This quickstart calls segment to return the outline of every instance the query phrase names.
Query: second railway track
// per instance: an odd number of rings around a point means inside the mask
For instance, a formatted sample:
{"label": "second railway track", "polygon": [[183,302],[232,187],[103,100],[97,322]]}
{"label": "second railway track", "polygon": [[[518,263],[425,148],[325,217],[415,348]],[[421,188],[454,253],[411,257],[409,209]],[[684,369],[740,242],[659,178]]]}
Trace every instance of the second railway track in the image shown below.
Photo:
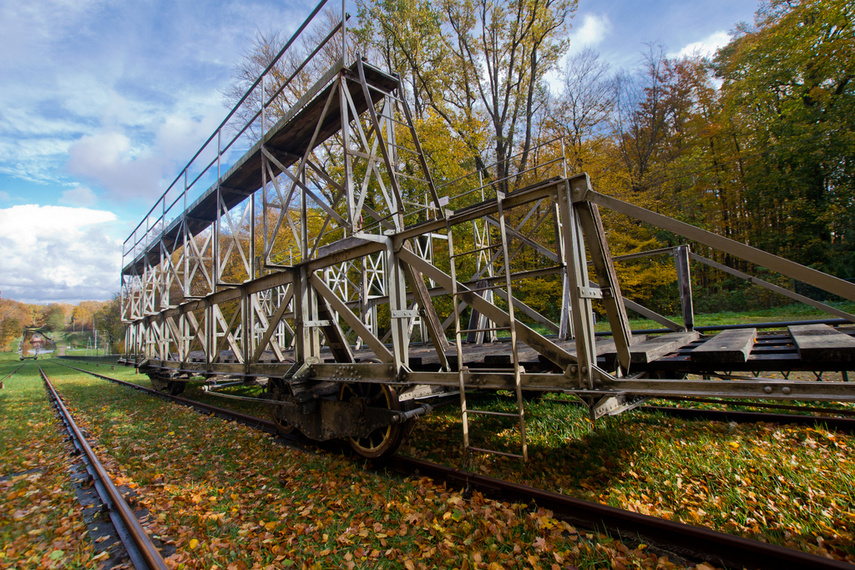
{"label": "second railway track", "polygon": [[131,562],[137,570],[166,570],[167,567],[160,553],[113,482],[81,431],[50,380],[40,366],[39,372],[75,447],[80,453],[103,505],[108,511],[109,517],[120,539],[124,545]]}
{"label": "second railway track", "polygon": [[[852,569],[851,564],[712,530],[611,507],[563,495],[404,456],[396,456],[386,466],[400,474],[426,476],[450,486],[479,492],[488,497],[506,501],[532,504],[549,509],[558,517],[585,528],[599,530],[604,529],[619,536],[646,543],[663,552],[673,554],[688,560],[703,561],[727,567],[778,568]],[[273,433],[277,430],[273,422],[212,405],[168,394],[64,363],[74,370],[142,391],[147,392]],[[829,418],[818,416],[791,416],[787,414],[769,414],[750,412],[719,412],[708,410],[650,407],[654,411],[682,414],[691,417],[729,421],[759,421],[780,422],[792,417],[799,421],[827,422]],[[846,432],[855,430],[855,421],[851,418],[833,418],[840,421],[833,426]]]}

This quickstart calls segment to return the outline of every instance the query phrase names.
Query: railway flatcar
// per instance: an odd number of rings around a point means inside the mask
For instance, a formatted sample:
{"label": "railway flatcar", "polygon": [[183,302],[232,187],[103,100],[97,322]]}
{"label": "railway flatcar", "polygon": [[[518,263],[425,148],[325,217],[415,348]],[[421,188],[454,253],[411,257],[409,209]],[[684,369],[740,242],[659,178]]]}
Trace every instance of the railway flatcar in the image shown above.
{"label": "railway flatcar", "polygon": [[[571,174],[561,141],[549,141],[532,153],[527,168],[509,174],[506,164],[439,184],[422,149],[400,78],[342,50],[333,63],[315,57],[335,48],[326,42],[295,68],[315,76],[294,75],[283,84],[270,71],[286,51],[281,51],[251,89],[261,85],[272,92],[301,90],[288,110],[272,99],[257,110],[258,97],[249,92],[179,174],[125,242],[122,273],[122,318],[126,324],[125,361],[149,375],[155,387],[178,394],[189,379],[229,380],[266,386],[266,401],[280,430],[297,430],[315,440],[343,439],[364,457],[379,458],[395,453],[414,418],[431,411],[430,397],[459,395],[465,450],[527,458],[525,394],[555,391],[576,396],[588,407],[592,419],[633,409],[647,398],[673,396],[855,402],[855,385],[847,380],[855,366],[855,316],[777,285],[794,279],[854,302],[854,284],[599,192],[585,173]],[[699,264],[825,311],[828,318],[799,323],[706,330],[694,324],[690,266]],[[682,318],[674,320],[624,297],[609,243],[610,234],[600,208],[686,241],[647,253],[673,259]],[[496,412],[476,409],[468,394],[477,390],[513,392],[516,410],[502,414],[517,431],[514,450],[489,450],[471,439],[478,417]],[[711,252],[778,275],[771,282],[720,263]],[[633,331],[629,326],[628,309],[659,324],[661,330]],[[789,376],[795,369],[826,375],[821,383]],[[526,294],[535,291],[550,298],[537,311]],[[609,330],[595,331],[595,312],[603,316]],[[240,158],[227,149],[249,148]]]}

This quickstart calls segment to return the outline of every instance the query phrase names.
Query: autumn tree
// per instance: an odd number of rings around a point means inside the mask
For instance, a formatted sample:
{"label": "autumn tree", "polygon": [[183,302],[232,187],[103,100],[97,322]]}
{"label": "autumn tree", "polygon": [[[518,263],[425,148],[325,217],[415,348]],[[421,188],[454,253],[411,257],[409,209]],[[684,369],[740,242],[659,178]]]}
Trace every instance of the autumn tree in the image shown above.
{"label": "autumn tree", "polygon": [[45,306],[38,323],[50,331],[57,332],[65,329],[67,320],[71,316],[72,310],[71,305],[54,303]]}
{"label": "autumn tree", "polygon": [[550,116],[555,134],[563,138],[567,147],[566,151],[571,169],[575,172],[584,172],[589,165],[597,160],[594,155],[599,151],[599,142],[608,137],[608,123],[614,110],[615,101],[609,64],[601,60],[599,54],[589,47],[568,57],[562,72],[562,89],[552,103]]}
{"label": "autumn tree", "polygon": [[855,232],[855,127],[855,10],[849,0],[767,1],[758,12],[754,29],[743,26],[737,37],[717,54],[716,67],[721,78],[725,112],[738,131],[734,134],[739,148],[739,165],[745,182],[745,199],[751,227],[750,238],[754,244],[812,266],[844,276],[855,276],[855,258],[852,254]]}
{"label": "autumn tree", "polygon": [[102,303],[100,308],[95,312],[94,317],[95,327],[99,334],[105,336],[110,345],[113,352],[117,352],[124,338],[125,329],[121,319],[121,298],[120,294],[115,294],[110,301]]}
{"label": "autumn tree", "polygon": [[101,303],[97,301],[82,301],[72,309],[72,314],[71,319],[73,328],[76,330],[92,330],[94,313],[100,308]]}
{"label": "autumn tree", "polygon": [[[539,95],[544,75],[554,66],[566,50],[569,20],[576,8],[576,0],[507,0],[500,2],[473,0],[465,2],[446,1],[433,3],[398,0],[360,6],[361,37],[366,49],[374,49],[386,59],[384,63],[405,77],[422,118],[429,110],[444,121],[446,127],[464,143],[478,170],[493,162],[497,163],[496,177],[502,179],[511,174],[509,156],[520,153],[517,169],[524,170],[534,143],[537,111],[542,102]],[[484,144],[479,135],[485,132],[489,134],[489,144]]]}

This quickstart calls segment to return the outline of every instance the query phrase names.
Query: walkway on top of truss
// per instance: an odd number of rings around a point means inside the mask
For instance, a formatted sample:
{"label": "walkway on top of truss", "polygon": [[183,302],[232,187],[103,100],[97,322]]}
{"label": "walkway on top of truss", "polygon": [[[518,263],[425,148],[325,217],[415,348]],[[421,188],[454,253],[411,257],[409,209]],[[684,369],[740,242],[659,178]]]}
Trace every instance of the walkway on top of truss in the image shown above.
{"label": "walkway on top of truss", "polygon": [[[341,99],[332,95],[335,88],[335,80],[343,73],[358,80],[358,62],[345,68],[344,61],[340,59],[283,115],[228,171],[164,230],[162,237],[158,235],[146,245],[145,250],[123,268],[123,275],[141,274],[146,263],[153,266],[161,262],[162,246],[169,250],[181,239],[181,225],[184,221],[191,236],[196,236],[217,220],[218,200],[229,210],[243,202],[247,197],[260,189],[263,184],[262,148],[278,159],[270,164],[274,175],[293,164],[341,130]],[[372,87],[369,92],[373,104],[382,99],[387,92],[397,89],[399,83],[397,78],[367,63],[361,62],[366,82]],[[360,82],[346,83],[357,116],[369,108]]]}

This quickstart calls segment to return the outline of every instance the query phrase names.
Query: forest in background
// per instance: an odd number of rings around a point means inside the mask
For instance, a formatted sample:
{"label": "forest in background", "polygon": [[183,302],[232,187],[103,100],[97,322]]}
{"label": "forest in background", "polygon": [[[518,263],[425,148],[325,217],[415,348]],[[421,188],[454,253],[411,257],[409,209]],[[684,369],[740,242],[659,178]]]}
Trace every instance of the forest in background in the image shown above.
{"label": "forest in background", "polygon": [[[383,0],[362,6],[357,33],[363,45],[404,78],[433,165],[448,178],[497,160],[498,176],[526,169],[538,144],[561,136],[572,171],[589,173],[596,190],[846,279],[855,277],[855,32],[855,4],[847,0],[763,1],[753,24],[739,24],[731,41],[711,58],[668,58],[660,45],[646,45],[641,66],[631,71],[610,69],[592,49],[567,56],[558,92],[547,87],[545,77],[566,52],[568,27],[576,6],[573,0],[440,1]],[[624,254],[681,244],[681,238],[606,213],[613,254]],[[624,268],[621,287],[636,300],[655,306],[663,286],[673,287],[673,264],[653,259]],[[695,282],[708,293],[697,302],[699,310],[743,309],[749,299],[745,284],[705,266],[695,271]],[[723,264],[807,293],[816,293],[731,257],[692,243],[694,250]],[[439,134],[439,124],[455,133],[453,145]]]}
{"label": "forest in background", "polygon": [[[855,5],[847,0],[763,0],[753,22],[738,24],[729,43],[711,57],[667,57],[664,46],[641,45],[641,64],[632,70],[612,69],[594,50],[571,51],[569,36],[577,0],[360,0],[357,21],[350,28],[349,57],[364,55],[369,62],[399,74],[431,172],[442,192],[455,193],[447,184],[472,171],[508,190],[533,181],[532,175],[513,177],[563,153],[572,173],[587,172],[595,190],[846,279],[855,277]],[[790,301],[705,265],[693,267],[697,311],[706,312],[783,304]],[[676,307],[674,264],[668,255],[617,263],[625,296],[661,312],[674,314]],[[686,244],[684,239],[604,210],[603,215],[613,256]],[[285,42],[275,34],[259,34],[224,97],[232,105]],[[836,300],[819,291],[705,246],[689,243],[692,250],[721,264],[821,300]],[[526,303],[550,313],[537,296],[550,287],[537,285],[518,292]],[[279,77],[288,77],[301,58],[282,62]],[[317,38],[309,38],[304,49],[308,53]],[[408,133],[402,128],[397,136],[406,143]],[[328,170],[338,168],[332,155]]]}
{"label": "forest in background", "polygon": [[[596,190],[846,279],[855,278],[855,60],[855,5],[845,0],[763,1],[752,24],[739,24],[731,41],[712,57],[669,58],[661,45],[644,45],[642,65],[632,70],[612,69],[592,49],[567,54],[576,0],[439,0],[382,0],[360,3],[349,50],[399,74],[433,176],[440,186],[473,171],[507,186],[525,179],[505,179],[563,153],[573,173],[588,172]],[[40,326],[49,331],[90,331],[97,328],[119,339],[118,299],[105,303],[30,305],[0,298],[0,348],[10,349],[25,326]],[[674,262],[662,256],[617,264],[624,295],[655,310],[674,314]],[[693,281],[703,295],[695,298],[697,311],[743,310],[756,301],[770,306],[784,301],[772,294],[747,293],[748,284],[706,266],[693,268]],[[609,241],[614,255],[652,250],[684,243],[674,235],[604,211]],[[233,85],[223,94],[229,107],[284,43],[274,35],[259,34],[250,53],[236,70]],[[693,250],[727,266],[813,296],[822,295],[721,252],[690,243]],[[546,283],[518,291],[523,300],[546,314],[556,310],[537,298],[549,288]],[[297,60],[283,62],[282,78],[286,76]]]}
{"label": "forest in background", "polygon": [[125,337],[120,317],[120,298],[116,296],[109,301],[83,301],[75,305],[67,303],[51,303],[46,305],[28,304],[0,297],[0,351],[16,351],[25,327],[38,327],[53,338],[64,332],[68,348],[87,347],[87,339],[93,338],[96,332],[102,338],[109,338],[115,342]]}

